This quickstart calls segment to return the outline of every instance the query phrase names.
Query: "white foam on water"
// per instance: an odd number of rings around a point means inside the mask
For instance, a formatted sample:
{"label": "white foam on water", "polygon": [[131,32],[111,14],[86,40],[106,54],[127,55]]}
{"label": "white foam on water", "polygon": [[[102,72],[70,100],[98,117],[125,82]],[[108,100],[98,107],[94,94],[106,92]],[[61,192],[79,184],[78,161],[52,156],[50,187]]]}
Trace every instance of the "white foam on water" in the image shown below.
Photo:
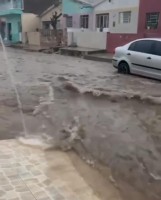
{"label": "white foam on water", "polygon": [[28,135],[28,133],[25,120],[23,111],[22,110],[22,103],[20,99],[20,94],[19,96],[18,90],[16,86],[16,82],[14,77],[12,73],[12,69],[11,65],[12,67],[11,63],[10,63],[8,58],[6,49],[1,35],[0,33],[0,41],[2,45],[3,51],[3,55],[6,63],[7,71],[8,74],[10,78],[11,84],[15,92],[18,105],[19,110],[22,123],[23,128],[23,132],[24,136]]}
{"label": "white foam on water", "polygon": [[43,150],[48,149],[52,147],[52,145],[47,143],[46,141],[41,138],[37,137],[33,138],[35,137],[29,138],[19,137],[18,140],[18,142],[21,142],[19,143],[27,146],[36,148],[41,149]]}
{"label": "white foam on water", "polygon": [[48,85],[49,91],[49,98],[50,102],[54,102],[54,94],[52,86],[50,84]]}

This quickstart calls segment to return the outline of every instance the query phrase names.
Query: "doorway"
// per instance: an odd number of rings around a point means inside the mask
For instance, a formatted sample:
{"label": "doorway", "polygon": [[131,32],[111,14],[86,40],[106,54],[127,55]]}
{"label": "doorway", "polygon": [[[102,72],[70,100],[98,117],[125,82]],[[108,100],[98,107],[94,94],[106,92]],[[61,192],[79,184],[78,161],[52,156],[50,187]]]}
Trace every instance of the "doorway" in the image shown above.
{"label": "doorway", "polygon": [[0,33],[3,40],[4,40],[6,35],[5,34],[6,27],[6,23],[2,21],[1,20],[0,27]]}
{"label": "doorway", "polygon": [[7,36],[9,41],[12,41],[12,24],[11,23],[7,23],[8,36]]}

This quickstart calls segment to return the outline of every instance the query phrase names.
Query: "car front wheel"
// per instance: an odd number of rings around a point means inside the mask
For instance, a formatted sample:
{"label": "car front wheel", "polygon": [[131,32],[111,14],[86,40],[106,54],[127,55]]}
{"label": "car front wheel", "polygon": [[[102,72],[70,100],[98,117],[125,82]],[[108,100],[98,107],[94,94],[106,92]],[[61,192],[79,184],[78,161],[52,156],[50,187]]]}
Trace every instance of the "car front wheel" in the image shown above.
{"label": "car front wheel", "polygon": [[129,74],[130,72],[128,63],[124,62],[120,62],[118,68],[118,72],[124,74]]}

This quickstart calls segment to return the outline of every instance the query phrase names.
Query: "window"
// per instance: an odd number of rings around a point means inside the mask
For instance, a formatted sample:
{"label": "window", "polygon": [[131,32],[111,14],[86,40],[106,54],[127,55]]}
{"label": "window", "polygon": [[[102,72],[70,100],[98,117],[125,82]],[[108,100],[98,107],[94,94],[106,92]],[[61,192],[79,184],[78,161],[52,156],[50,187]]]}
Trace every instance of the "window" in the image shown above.
{"label": "window", "polygon": [[50,29],[50,27],[51,21],[43,21],[42,24],[43,25],[43,29],[48,30],[46,29]]}
{"label": "window", "polygon": [[157,13],[147,13],[146,20],[146,29],[157,29],[158,28],[159,16],[159,12],[155,12]]}
{"label": "window", "polygon": [[152,46],[154,43],[154,41],[152,40],[143,40],[141,41],[137,41],[131,44],[128,50],[132,51],[136,51],[137,52],[151,54],[152,52]]}
{"label": "window", "polygon": [[66,20],[66,24],[68,28],[73,27],[73,20],[72,16],[67,16]]}
{"label": "window", "polygon": [[81,15],[80,18],[80,27],[83,28],[88,28],[88,26],[89,16],[87,15]]}
{"label": "window", "polygon": [[126,11],[128,12],[120,12],[119,15],[119,23],[122,24],[130,23],[131,21],[131,11]]}
{"label": "window", "polygon": [[153,54],[156,55],[161,56],[161,42],[157,41],[154,42]]}
{"label": "window", "polygon": [[98,28],[108,28],[109,26],[109,14],[99,14],[97,15],[96,16],[96,23],[97,21],[96,26]]}
{"label": "window", "polygon": [[60,24],[60,20],[58,18],[57,23],[57,30],[60,30],[61,29]]}

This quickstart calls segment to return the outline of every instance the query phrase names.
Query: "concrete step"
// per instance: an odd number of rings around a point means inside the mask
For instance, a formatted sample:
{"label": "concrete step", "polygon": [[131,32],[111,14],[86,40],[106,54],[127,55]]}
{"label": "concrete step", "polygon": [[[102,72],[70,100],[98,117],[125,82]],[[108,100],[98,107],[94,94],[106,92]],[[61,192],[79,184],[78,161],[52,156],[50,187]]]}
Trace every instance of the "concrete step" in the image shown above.
{"label": "concrete step", "polygon": [[81,56],[85,57],[83,56],[87,55],[90,55],[96,53],[101,53],[105,52],[105,50],[99,49],[86,48],[80,47],[62,47],[64,48],[60,48],[60,53],[63,55],[78,56],[78,57]]}
{"label": "concrete step", "polygon": [[100,54],[94,54],[86,55],[85,54],[84,59],[89,60],[97,61],[102,62],[106,62],[111,63],[112,61],[112,59],[113,55],[111,54],[104,53]]}

